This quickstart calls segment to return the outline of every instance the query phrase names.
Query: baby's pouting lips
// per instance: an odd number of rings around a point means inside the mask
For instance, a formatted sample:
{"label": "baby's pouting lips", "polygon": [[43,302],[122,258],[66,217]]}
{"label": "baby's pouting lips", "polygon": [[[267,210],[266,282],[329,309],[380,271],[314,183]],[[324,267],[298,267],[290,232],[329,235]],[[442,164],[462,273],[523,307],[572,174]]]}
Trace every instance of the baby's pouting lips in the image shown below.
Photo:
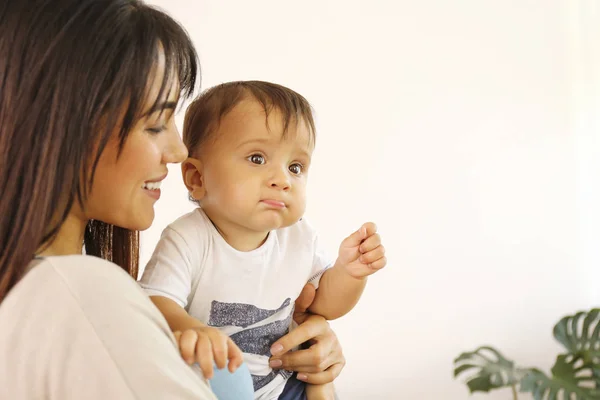
{"label": "baby's pouting lips", "polygon": [[281,209],[286,208],[286,204],[283,202],[278,200],[270,199],[265,199],[260,201],[265,205],[275,208]]}

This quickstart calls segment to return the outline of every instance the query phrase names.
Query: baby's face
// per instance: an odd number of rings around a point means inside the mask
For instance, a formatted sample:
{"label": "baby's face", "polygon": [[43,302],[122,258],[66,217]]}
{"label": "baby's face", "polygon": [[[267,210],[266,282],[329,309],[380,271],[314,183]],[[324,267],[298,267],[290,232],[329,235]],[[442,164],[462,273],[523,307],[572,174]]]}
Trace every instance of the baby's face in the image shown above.
{"label": "baby's face", "polygon": [[239,104],[223,118],[218,130],[204,147],[200,157],[205,194],[199,203],[219,229],[227,232],[230,236],[233,232],[266,233],[274,229],[290,226],[301,218],[305,210],[307,176],[313,150],[313,142],[309,130],[304,121],[291,121],[286,134],[283,135],[284,122],[279,111],[275,109],[271,111],[267,122],[263,108],[260,104],[252,100],[246,100]]}

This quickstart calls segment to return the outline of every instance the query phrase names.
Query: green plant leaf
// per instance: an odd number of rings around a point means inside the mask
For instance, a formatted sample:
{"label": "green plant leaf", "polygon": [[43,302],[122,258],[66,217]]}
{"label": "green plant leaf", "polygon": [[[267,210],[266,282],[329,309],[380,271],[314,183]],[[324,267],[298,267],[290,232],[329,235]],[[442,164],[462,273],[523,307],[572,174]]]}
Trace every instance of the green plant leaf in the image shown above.
{"label": "green plant leaf", "polygon": [[[566,348],[569,353],[582,360],[584,364],[597,367],[600,363],[600,309],[595,308],[587,312],[579,312],[572,316],[567,316],[561,319],[555,326],[553,330],[554,337]],[[583,324],[578,323],[583,317]]]}
{"label": "green plant leaf", "polygon": [[567,353],[558,356],[549,377],[538,369],[524,369],[515,367],[513,362],[506,359],[496,350],[488,346],[481,347],[472,352],[461,354],[455,361],[455,377],[470,371],[474,373],[467,378],[467,384],[471,392],[480,391],[487,392],[493,389],[510,386],[515,387],[519,382],[521,392],[528,392],[533,394],[535,400],[600,400],[600,307],[586,312],[580,312],[563,318],[554,326],[553,335],[566,348]]}
{"label": "green plant leaf", "polygon": [[600,391],[595,387],[594,380],[589,367],[584,366],[581,360],[569,354],[559,355],[552,370],[553,376],[549,377],[541,371],[535,368],[529,369],[527,374],[522,379],[520,385],[520,392],[532,392],[534,400],[593,400],[600,399]]}
{"label": "green plant leaf", "polygon": [[497,350],[489,346],[481,346],[474,351],[463,353],[454,360],[455,369],[454,374],[455,379],[467,371],[474,372],[466,378],[466,383],[471,393],[479,391],[484,392],[488,392],[491,390],[511,386],[519,382],[526,372],[515,367],[513,362],[508,360]]}
{"label": "green plant leaf", "polygon": [[533,369],[522,379],[520,387],[522,392],[529,392],[533,394],[535,400],[571,399],[582,400],[591,400],[600,399],[600,338],[600,309],[593,309],[587,312],[579,312],[573,315],[563,317],[554,327],[553,332],[554,336],[566,349],[569,353],[559,355],[551,371],[553,377],[549,377],[537,369]]}

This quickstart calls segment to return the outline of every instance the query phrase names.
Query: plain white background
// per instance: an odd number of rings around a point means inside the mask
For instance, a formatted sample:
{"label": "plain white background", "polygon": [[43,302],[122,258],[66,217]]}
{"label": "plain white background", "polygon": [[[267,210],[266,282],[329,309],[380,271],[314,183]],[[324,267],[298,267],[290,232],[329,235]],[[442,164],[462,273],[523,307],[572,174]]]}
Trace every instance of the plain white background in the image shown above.
{"label": "plain white background", "polygon": [[[203,89],[229,80],[262,79],[284,84],[304,94],[316,109],[318,137],[309,186],[308,218],[318,227],[333,252],[341,240],[368,219],[377,222],[388,251],[389,267],[373,276],[360,303],[348,316],[332,323],[344,348],[348,363],[336,384],[342,399],[509,399],[510,391],[469,397],[466,386],[452,377],[453,360],[460,352],[491,343],[524,366],[537,366],[548,372],[560,348],[551,335],[552,327],[561,317],[599,303],[600,221],[599,61],[600,11],[594,0],[478,0],[316,1],[152,0],[186,26],[201,57]],[[142,263],[148,259],[164,226],[194,206],[188,202],[178,166],[174,166],[164,186],[154,226],[142,235]]]}

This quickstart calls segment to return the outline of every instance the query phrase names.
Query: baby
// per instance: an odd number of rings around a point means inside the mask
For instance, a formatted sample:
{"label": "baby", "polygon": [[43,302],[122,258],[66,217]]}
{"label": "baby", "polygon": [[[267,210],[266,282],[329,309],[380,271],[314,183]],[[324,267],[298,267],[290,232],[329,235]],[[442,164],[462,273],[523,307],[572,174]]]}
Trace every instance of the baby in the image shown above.
{"label": "baby", "polygon": [[[276,371],[269,368],[270,346],[286,334],[291,326],[294,302],[308,281],[318,289],[310,311],[331,320],[344,315],[355,306],[365,286],[367,277],[385,266],[384,247],[373,223],[366,223],[341,243],[337,259],[330,259],[322,248],[317,233],[303,217],[306,205],[306,187],[315,140],[315,127],[311,107],[304,97],[281,85],[258,81],[224,83],[206,91],[190,105],[186,113],[183,137],[191,155],[182,165],[183,178],[191,199],[200,207],[173,222],[165,229],[141,280],[141,284],[164,315],[179,341],[182,356],[190,363],[198,362],[207,379],[213,375],[213,364],[220,368],[227,366],[233,371],[245,360],[252,375],[256,400],[289,398],[299,383],[289,371]],[[326,398],[332,388],[327,385],[306,385],[306,394],[309,400]]]}

